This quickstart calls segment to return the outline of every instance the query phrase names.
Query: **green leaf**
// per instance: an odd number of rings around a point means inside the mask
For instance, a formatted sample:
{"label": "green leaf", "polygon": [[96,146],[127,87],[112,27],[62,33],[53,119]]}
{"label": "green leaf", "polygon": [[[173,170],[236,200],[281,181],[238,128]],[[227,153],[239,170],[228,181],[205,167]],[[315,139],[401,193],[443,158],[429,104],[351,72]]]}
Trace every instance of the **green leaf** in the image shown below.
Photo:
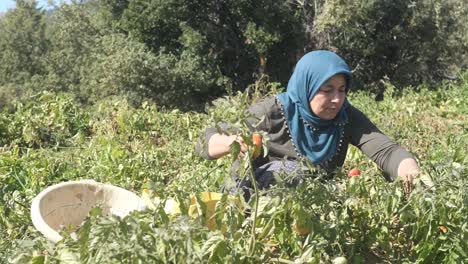
{"label": "green leaf", "polygon": [[224,192],[222,195],[221,200],[216,203],[215,210],[215,219],[217,227],[220,228],[222,227],[222,222],[224,211],[225,206],[226,208],[227,201],[229,194],[230,193]]}
{"label": "green leaf", "polygon": [[44,264],[45,262],[45,256],[34,256],[33,258],[32,256],[31,263],[34,264]]}
{"label": "green leaf", "polygon": [[61,262],[65,263],[76,264],[80,264],[81,262],[79,259],[78,255],[65,248],[62,248],[58,253],[58,258]]}
{"label": "green leaf", "polygon": [[239,143],[236,141],[234,141],[230,146],[230,150],[233,162],[236,161],[241,151],[241,147]]}
{"label": "green leaf", "polygon": [[212,256],[214,250],[220,242],[224,241],[224,237],[222,235],[218,234],[214,234],[206,241],[205,241],[201,250],[202,251],[204,256],[208,255]]}

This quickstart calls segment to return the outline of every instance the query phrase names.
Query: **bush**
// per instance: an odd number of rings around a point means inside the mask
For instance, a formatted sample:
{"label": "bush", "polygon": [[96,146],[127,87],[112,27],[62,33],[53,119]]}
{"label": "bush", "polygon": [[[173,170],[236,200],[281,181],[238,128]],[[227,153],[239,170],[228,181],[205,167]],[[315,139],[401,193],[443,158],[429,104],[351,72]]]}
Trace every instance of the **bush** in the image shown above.
{"label": "bush", "polygon": [[143,44],[134,41],[122,35],[116,34],[102,36],[97,39],[93,47],[87,60],[88,67],[82,67],[80,74],[80,78],[81,82],[80,86],[79,97],[86,101],[95,102],[109,96],[126,94],[135,100],[140,97],[148,96],[153,83],[155,82],[155,75],[154,66],[157,61],[155,56],[147,50]]}
{"label": "bush", "polygon": [[31,97],[27,103],[15,102],[15,110],[11,113],[4,113],[0,122],[0,131],[2,131],[1,145],[39,148],[44,147],[56,147],[69,146],[75,141],[80,142],[84,137],[88,135],[88,116],[79,111],[80,107],[68,96],[56,95],[50,93],[44,92]]}

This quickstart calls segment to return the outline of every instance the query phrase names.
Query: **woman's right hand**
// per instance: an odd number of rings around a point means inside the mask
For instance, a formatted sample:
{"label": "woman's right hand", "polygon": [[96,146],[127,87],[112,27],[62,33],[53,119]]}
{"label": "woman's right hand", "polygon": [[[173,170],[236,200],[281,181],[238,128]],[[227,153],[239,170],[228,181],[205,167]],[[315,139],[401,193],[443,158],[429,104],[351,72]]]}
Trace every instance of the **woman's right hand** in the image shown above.
{"label": "woman's right hand", "polygon": [[241,136],[235,135],[213,134],[210,138],[208,144],[208,152],[209,156],[216,159],[224,156],[230,153],[231,149],[231,145],[235,142],[239,143],[241,148],[239,156],[242,158],[248,150],[248,147]]}

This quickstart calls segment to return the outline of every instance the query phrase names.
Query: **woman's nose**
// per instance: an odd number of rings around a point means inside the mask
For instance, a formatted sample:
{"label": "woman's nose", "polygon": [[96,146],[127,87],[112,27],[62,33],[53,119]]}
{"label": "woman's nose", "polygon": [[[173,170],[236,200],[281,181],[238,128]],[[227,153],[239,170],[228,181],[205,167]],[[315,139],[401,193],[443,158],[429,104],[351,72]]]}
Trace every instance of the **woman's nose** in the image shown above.
{"label": "woman's nose", "polygon": [[334,92],[332,95],[331,102],[336,103],[337,103],[341,100],[341,96],[339,92]]}

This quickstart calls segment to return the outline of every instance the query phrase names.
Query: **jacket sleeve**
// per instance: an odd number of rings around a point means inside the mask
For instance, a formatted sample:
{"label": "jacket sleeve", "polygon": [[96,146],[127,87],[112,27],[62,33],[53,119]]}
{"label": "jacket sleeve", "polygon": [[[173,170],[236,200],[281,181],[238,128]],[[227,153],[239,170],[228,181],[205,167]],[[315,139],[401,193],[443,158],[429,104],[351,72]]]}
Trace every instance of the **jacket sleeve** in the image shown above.
{"label": "jacket sleeve", "polygon": [[398,168],[401,161],[407,158],[412,158],[412,155],[398,144],[390,139],[383,133],[359,110],[351,105],[351,116],[350,120],[351,124],[351,144],[357,147],[380,167],[385,172],[390,175],[392,180],[398,176]]}

